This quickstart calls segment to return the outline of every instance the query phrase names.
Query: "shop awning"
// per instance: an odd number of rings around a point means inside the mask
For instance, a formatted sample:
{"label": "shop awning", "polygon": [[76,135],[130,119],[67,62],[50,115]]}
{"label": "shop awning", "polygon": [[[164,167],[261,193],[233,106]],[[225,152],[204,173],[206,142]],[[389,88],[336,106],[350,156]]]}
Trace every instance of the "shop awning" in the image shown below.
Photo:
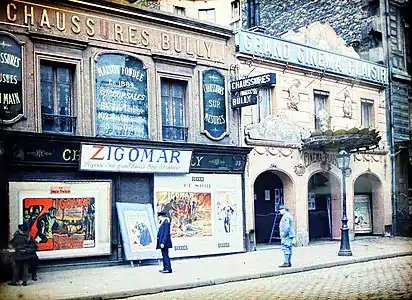
{"label": "shop awning", "polygon": [[381,139],[378,132],[374,129],[364,128],[366,129],[351,128],[353,129],[345,130],[341,129],[336,131],[329,130],[324,132],[317,130],[312,133],[310,137],[301,140],[303,141],[302,150],[313,150],[333,152],[339,152],[340,150],[344,150],[348,152],[354,152],[370,150],[378,147]]}

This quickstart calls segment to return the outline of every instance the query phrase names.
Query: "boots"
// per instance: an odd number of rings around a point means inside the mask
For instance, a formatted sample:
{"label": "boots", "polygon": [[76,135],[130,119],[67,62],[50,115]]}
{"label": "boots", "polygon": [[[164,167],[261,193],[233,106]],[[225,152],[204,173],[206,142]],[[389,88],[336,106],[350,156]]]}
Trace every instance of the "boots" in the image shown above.
{"label": "boots", "polygon": [[284,254],[284,263],[281,265],[278,266],[282,268],[285,267],[291,267],[291,255],[289,254]]}

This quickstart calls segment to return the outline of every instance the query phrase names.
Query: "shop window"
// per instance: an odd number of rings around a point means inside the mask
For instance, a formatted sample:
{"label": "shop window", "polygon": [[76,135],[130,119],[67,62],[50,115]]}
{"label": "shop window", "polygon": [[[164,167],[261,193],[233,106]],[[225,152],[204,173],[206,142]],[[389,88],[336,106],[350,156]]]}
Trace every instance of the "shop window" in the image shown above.
{"label": "shop window", "polygon": [[329,94],[328,92],[320,91],[315,91],[314,94],[314,107],[315,125],[315,129],[319,129],[320,130],[325,131],[329,129],[330,121],[330,116],[328,108],[328,102]]}
{"label": "shop window", "polygon": [[259,91],[258,99],[257,103],[258,111],[258,122],[259,122],[263,121],[266,117],[270,115],[271,111],[271,89],[269,88],[261,88]]}
{"label": "shop window", "polygon": [[175,80],[168,80],[162,80],[161,87],[162,115],[162,130],[163,140],[171,140],[186,141],[187,137],[188,129],[185,125],[185,114],[186,82]]}
{"label": "shop window", "polygon": [[373,126],[373,102],[365,100],[364,100],[362,101],[361,102],[361,126],[364,128],[368,128],[372,126]]}
{"label": "shop window", "polygon": [[185,16],[186,15],[186,11],[184,7],[176,6],[174,6],[174,13],[181,16]]}
{"label": "shop window", "polygon": [[199,20],[201,20],[210,22],[214,22],[216,21],[215,10],[214,8],[210,9],[199,9],[199,14],[198,12]]}
{"label": "shop window", "polygon": [[75,134],[76,119],[73,115],[73,101],[74,87],[73,82],[74,70],[70,65],[64,64],[60,64],[49,62],[42,62],[40,66],[41,100],[42,128],[44,132],[58,132]]}

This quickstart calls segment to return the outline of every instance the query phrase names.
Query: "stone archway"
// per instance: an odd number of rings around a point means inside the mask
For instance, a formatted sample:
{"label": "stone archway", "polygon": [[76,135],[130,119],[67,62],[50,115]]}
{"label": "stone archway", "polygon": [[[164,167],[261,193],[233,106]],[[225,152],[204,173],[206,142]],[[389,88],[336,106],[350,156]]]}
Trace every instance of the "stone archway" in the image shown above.
{"label": "stone archway", "polygon": [[384,233],[384,202],[382,184],[379,178],[374,173],[363,173],[356,178],[354,182],[354,196],[353,200],[354,226],[355,235],[380,234]]}
{"label": "stone archway", "polygon": [[275,226],[274,237],[277,238],[279,237],[278,225],[280,220],[280,214],[277,215],[276,206],[283,203],[288,205],[292,213],[295,209],[294,193],[292,179],[285,173],[278,170],[269,170],[263,172],[257,176],[254,182],[254,206],[255,228],[255,233],[256,243],[268,243],[270,238],[271,233],[274,222],[275,222]]}
{"label": "stone archway", "polygon": [[310,175],[308,182],[308,226],[309,240],[327,240],[339,238],[340,234],[340,223],[342,207],[341,200],[341,188],[339,179],[332,172],[318,172]]}

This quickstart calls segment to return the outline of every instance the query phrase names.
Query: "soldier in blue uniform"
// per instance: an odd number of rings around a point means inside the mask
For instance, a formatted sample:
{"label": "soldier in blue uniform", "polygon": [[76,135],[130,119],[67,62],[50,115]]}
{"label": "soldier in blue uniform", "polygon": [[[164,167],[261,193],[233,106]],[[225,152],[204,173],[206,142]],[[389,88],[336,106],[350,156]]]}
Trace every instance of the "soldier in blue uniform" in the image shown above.
{"label": "soldier in blue uniform", "polygon": [[287,205],[279,205],[279,211],[282,216],[279,226],[280,235],[281,239],[281,248],[284,254],[284,263],[278,267],[291,267],[292,248],[292,244],[295,237],[295,233],[294,229],[293,218],[291,214],[289,213],[289,209]]}
{"label": "soldier in blue uniform", "polygon": [[167,216],[167,212],[161,210],[158,214],[160,221],[160,227],[158,231],[157,238],[157,244],[156,249],[161,249],[162,256],[163,260],[163,270],[159,270],[159,272],[164,273],[172,273],[171,262],[169,256],[169,248],[172,248],[172,244],[170,230],[170,221]]}

